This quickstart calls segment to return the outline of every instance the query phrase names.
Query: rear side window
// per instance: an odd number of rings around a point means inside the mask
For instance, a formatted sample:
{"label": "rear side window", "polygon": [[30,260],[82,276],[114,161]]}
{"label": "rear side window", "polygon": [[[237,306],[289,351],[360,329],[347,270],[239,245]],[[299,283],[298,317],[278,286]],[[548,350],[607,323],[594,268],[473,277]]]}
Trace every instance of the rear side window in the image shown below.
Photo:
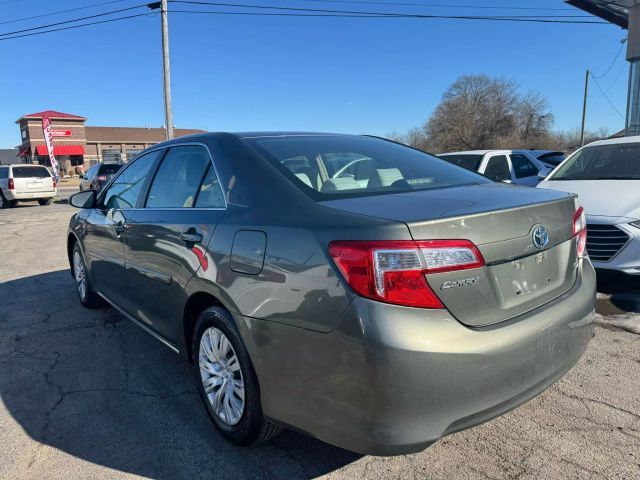
{"label": "rear side window", "polygon": [[29,178],[33,177],[40,178],[49,178],[52,176],[46,168],[47,167],[39,166],[13,166],[12,169],[12,176],[15,178]]}
{"label": "rear side window", "polygon": [[200,187],[195,206],[201,208],[225,208],[226,206],[223,192],[218,178],[212,164],[207,168],[207,173]]}
{"label": "rear side window", "polygon": [[163,150],[157,150],[139,157],[118,175],[104,195],[103,200],[104,207],[108,209],[114,208],[118,209],[135,208],[144,186],[148,174],[151,168],[158,157],[162,155]]}
{"label": "rear side window", "polygon": [[511,175],[508,162],[506,155],[498,155],[490,158],[488,162],[487,166],[485,170],[485,176],[495,181],[500,181],[511,180]]}
{"label": "rear side window", "polygon": [[565,154],[561,152],[550,152],[541,155],[537,157],[539,160],[549,164],[557,166],[566,158]]}
{"label": "rear side window", "polygon": [[8,167],[0,167],[0,179],[4,179],[8,178]]}
{"label": "rear side window", "polygon": [[208,154],[205,148],[198,146],[180,146],[171,148],[163,160],[152,182],[147,199],[146,208],[189,208],[193,206],[207,167],[211,164]]}
{"label": "rear side window", "polygon": [[244,138],[244,142],[251,146],[283,173],[289,180],[313,198],[323,200],[343,196],[363,196],[380,193],[392,193],[487,182],[480,176],[449,164],[436,157],[414,149],[373,137],[322,135],[290,136]]}
{"label": "rear side window", "polygon": [[538,170],[524,155],[518,154],[510,154],[512,164],[516,178],[522,178],[527,177],[534,176],[538,174]]}
{"label": "rear side window", "polygon": [[482,159],[482,155],[476,155],[471,154],[467,155],[445,155],[438,157],[448,162],[466,169],[472,171],[477,171],[480,165]]}

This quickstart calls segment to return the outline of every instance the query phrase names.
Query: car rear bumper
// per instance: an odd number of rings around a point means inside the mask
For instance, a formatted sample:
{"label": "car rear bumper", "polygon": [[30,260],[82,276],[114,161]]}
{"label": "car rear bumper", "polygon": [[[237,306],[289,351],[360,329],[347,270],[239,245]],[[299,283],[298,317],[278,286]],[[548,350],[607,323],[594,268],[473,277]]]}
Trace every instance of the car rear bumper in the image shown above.
{"label": "car rear bumper", "polygon": [[583,261],[575,286],[559,298],[534,311],[492,327],[468,328],[456,320],[445,310],[426,310],[389,305],[358,297],[353,301],[336,330],[325,334],[268,321],[236,316],[260,381],[263,410],[266,416],[335,445],[364,454],[393,455],[419,451],[445,435],[483,422],[508,411],[540,393],[575,365],[592,337],[595,300],[595,273],[589,261]]}
{"label": "car rear bumper", "polygon": [[2,192],[7,200],[15,200],[20,201],[25,200],[46,199],[55,197],[56,193],[56,190],[36,191],[14,191],[9,190]]}

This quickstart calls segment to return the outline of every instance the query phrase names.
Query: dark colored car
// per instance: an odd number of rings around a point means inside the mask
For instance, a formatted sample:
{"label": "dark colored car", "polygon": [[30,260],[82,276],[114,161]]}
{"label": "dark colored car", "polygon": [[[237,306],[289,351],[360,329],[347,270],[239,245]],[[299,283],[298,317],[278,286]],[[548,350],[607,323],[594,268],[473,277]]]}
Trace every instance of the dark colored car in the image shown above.
{"label": "dark colored car", "polygon": [[89,190],[93,190],[100,191],[124,165],[123,163],[100,163],[91,167],[80,181],[80,185],[79,187],[80,191]]}
{"label": "dark colored car", "polygon": [[125,166],[99,194],[92,190],[71,196],[71,204],[82,209],[70,221],[67,250],[81,303],[93,307],[103,299],[160,341],[193,363],[201,396],[212,421],[226,438],[243,446],[266,440],[286,425],[333,444],[365,454],[389,455],[421,450],[443,436],[485,422],[534,397],[565,374],[578,361],[593,334],[595,275],[585,251],[585,217],[571,194],[498,184],[427,154],[383,139],[344,135],[276,133],[208,134],[185,137],[154,146]]}

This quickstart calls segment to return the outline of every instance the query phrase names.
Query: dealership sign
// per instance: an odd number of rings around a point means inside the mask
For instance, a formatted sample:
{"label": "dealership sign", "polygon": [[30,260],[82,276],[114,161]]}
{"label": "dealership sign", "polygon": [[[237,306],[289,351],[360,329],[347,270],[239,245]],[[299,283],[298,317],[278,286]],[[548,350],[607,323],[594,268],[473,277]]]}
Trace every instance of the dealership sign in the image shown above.
{"label": "dealership sign", "polygon": [[51,132],[51,136],[56,137],[70,137],[71,135],[71,130],[53,130],[52,128]]}
{"label": "dealership sign", "polygon": [[54,176],[57,182],[60,177],[58,167],[58,163],[54,155],[53,146],[53,131],[51,127],[51,122],[49,118],[44,115],[42,119],[42,124],[46,146],[49,155],[50,161]]}

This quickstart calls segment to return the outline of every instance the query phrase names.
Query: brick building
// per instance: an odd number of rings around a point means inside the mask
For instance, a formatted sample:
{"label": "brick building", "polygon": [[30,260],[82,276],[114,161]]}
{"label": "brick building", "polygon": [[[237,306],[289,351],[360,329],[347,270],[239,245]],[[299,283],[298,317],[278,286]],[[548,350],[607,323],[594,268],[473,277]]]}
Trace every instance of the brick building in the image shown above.
{"label": "brick building", "polygon": [[[54,111],[46,111],[24,115],[16,121],[20,128],[21,142],[17,155],[23,163],[35,163],[50,165],[42,127],[42,119],[44,115],[50,118],[54,136],[54,153],[64,173],[82,165],[85,171],[92,165],[99,162],[109,163],[127,161],[144,149],[166,139],[165,128],[143,128],[87,126],[85,117]],[[204,131],[193,129],[174,129],[174,136],[178,137]]]}

